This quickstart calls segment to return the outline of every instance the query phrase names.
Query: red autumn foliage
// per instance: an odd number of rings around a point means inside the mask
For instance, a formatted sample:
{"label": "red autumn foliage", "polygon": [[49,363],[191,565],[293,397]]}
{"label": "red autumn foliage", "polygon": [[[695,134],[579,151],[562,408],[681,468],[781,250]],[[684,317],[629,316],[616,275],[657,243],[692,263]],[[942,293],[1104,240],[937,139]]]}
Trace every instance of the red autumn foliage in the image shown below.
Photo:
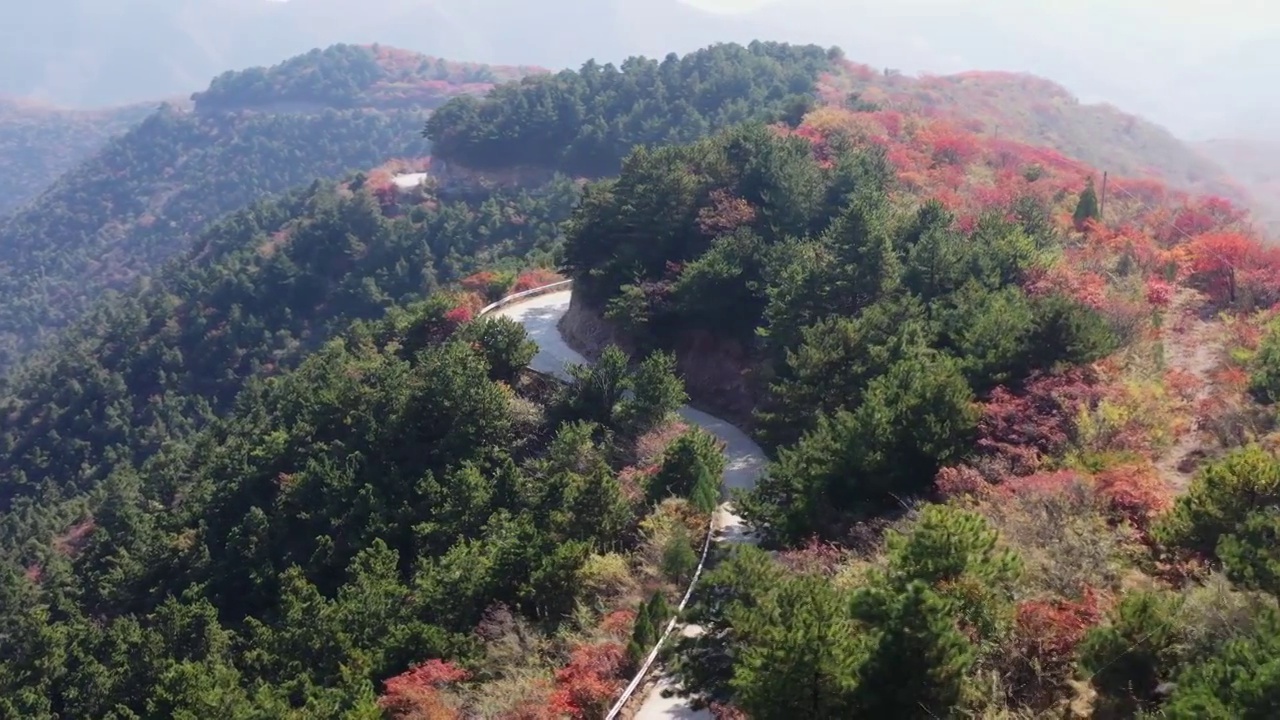
{"label": "red autumn foliage", "polygon": [[509,291],[509,279],[491,271],[481,271],[462,279],[459,283],[463,290],[480,296],[487,302],[493,302],[504,296]]}
{"label": "red autumn foliage", "polygon": [[937,123],[931,129],[926,136],[925,141],[932,149],[932,158],[934,162],[951,165],[964,165],[972,161],[981,151],[976,137],[972,134]]}
{"label": "red autumn foliage", "polygon": [[1106,279],[1098,273],[1063,263],[1059,263],[1047,268],[1034,270],[1027,275],[1024,286],[1029,295],[1036,297],[1057,294],[1064,295],[1092,308],[1100,309],[1107,303],[1107,286]]}
{"label": "red autumn foliage", "polygon": [[1062,374],[1041,376],[1026,383],[1024,389],[1017,394],[1004,387],[997,388],[983,405],[978,427],[977,447],[984,455],[1007,466],[1007,471],[1015,475],[1027,475],[1038,469],[1044,458],[1060,453],[1069,441],[1078,410],[1083,407],[1093,408],[1103,395],[1093,374],[1088,368],[1076,368]]}
{"label": "red autumn foliage", "polygon": [[1242,348],[1252,352],[1258,349],[1265,333],[1265,329],[1276,316],[1274,312],[1264,313],[1261,317],[1233,316],[1226,321],[1226,329],[1231,346]]}
{"label": "red autumn foliage", "polygon": [[641,466],[627,466],[620,471],[618,479],[623,497],[630,503],[637,504],[645,498],[645,488],[648,484],[650,478],[658,472],[660,466],[656,464]]}
{"label": "red autumn foliage", "polygon": [[1175,397],[1184,402],[1190,402],[1195,399],[1204,383],[1198,376],[1187,370],[1179,368],[1169,368],[1164,375],[1164,387]]}
{"label": "red autumn foliage", "polygon": [[1057,470],[1057,471],[1033,473],[1029,475],[1007,478],[995,487],[998,493],[1007,497],[1050,496],[1059,495],[1076,486],[1089,482],[1087,478],[1076,471],[1068,470]]}
{"label": "red autumn foliage", "polygon": [[1224,389],[1236,392],[1242,392],[1246,390],[1250,381],[1250,374],[1247,368],[1235,366],[1224,366],[1216,369],[1211,373],[1212,383]]}
{"label": "red autumn foliage", "polygon": [[723,188],[717,188],[711,192],[710,198],[711,204],[701,209],[698,214],[697,223],[700,230],[706,235],[713,237],[731,232],[737,228],[752,223],[756,217],[756,209],[751,203],[744,199],[733,195]]}
{"label": "red autumn foliage", "polygon": [[967,497],[984,498],[990,495],[992,491],[992,486],[982,474],[974,468],[966,465],[946,467],[939,470],[934,481],[934,492],[942,502],[950,501]]}
{"label": "red autumn foliage", "polygon": [[624,609],[611,612],[602,619],[600,626],[601,631],[620,640],[629,637],[633,629],[637,615],[634,610]]}
{"label": "red autumn foliage", "polygon": [[1017,683],[1015,693],[1022,696],[1021,700],[1033,706],[1040,707],[1052,702],[1056,695],[1055,690],[1065,684],[1073,670],[1076,650],[1088,631],[1099,624],[1105,612],[1098,595],[1092,588],[1086,587],[1081,600],[1077,602],[1061,599],[1024,601],[1016,606],[1013,642],[1021,667],[1016,677]]}
{"label": "red autumn foliage", "polygon": [[458,711],[446,704],[440,696],[439,690],[446,685],[463,681],[470,677],[470,673],[448,662],[437,659],[432,659],[384,682],[384,692],[378,701],[379,706],[392,717],[401,720],[451,720],[460,717]]}
{"label": "red autumn foliage", "polygon": [[557,671],[555,677],[555,689],[549,700],[549,708],[558,716],[566,715],[576,720],[588,720],[603,716],[624,685],[621,675],[627,664],[624,645],[618,641],[592,645],[581,645],[573,649],[569,664]]}
{"label": "red autumn foliage", "polygon": [[1146,290],[1146,301],[1153,306],[1160,308],[1166,307],[1171,303],[1174,293],[1174,289],[1168,282],[1158,279],[1152,279],[1147,281]]}
{"label": "red autumn foliage", "polygon": [[470,308],[463,306],[459,306],[451,309],[446,312],[444,316],[447,321],[456,327],[471,321],[474,317],[474,313]]}
{"label": "red autumn foliage", "polygon": [[1095,476],[1097,492],[1107,503],[1110,510],[1120,518],[1130,523],[1145,537],[1153,521],[1172,506],[1172,496],[1170,488],[1160,478],[1155,468],[1149,464],[1128,464],[1103,471]]}
{"label": "red autumn foliage", "polygon": [[552,270],[543,268],[537,268],[520,273],[510,291],[512,293],[519,293],[561,281],[566,278]]}
{"label": "red autumn foliage", "polygon": [[747,716],[744,712],[733,706],[719,703],[711,703],[708,709],[714,720],[748,720]]}
{"label": "red autumn foliage", "polygon": [[1240,301],[1247,301],[1254,306],[1271,306],[1280,296],[1280,249],[1262,246],[1256,239],[1237,232],[1212,232],[1195,237],[1190,243],[1192,282],[1205,291],[1213,301],[1221,305],[1233,305]]}
{"label": "red autumn foliage", "polygon": [[816,573],[829,576],[835,573],[846,558],[847,553],[835,544],[825,542],[814,536],[807,541],[803,547],[792,550],[781,552],[778,556],[778,560],[793,571],[803,573]]}

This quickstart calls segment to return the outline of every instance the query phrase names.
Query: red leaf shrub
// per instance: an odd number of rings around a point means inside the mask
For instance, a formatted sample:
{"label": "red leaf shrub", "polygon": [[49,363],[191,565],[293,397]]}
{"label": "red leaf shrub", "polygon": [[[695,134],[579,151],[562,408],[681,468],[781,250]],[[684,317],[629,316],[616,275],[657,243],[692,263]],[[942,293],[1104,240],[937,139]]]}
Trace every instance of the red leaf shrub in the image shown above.
{"label": "red leaf shrub", "polygon": [[1214,302],[1223,305],[1230,305],[1246,300],[1250,305],[1269,307],[1280,297],[1280,251],[1273,247],[1264,248],[1256,239],[1237,232],[1215,232],[1198,235],[1187,245],[1191,256],[1191,281],[1206,292]]}
{"label": "red leaf shrub", "polygon": [[474,317],[473,311],[469,308],[464,306],[460,306],[451,309],[444,314],[445,319],[456,326],[464,324],[471,321]]}
{"label": "red leaf shrub", "polygon": [[1107,286],[1106,279],[1097,273],[1074,267],[1069,267],[1064,263],[1058,263],[1046,269],[1037,269],[1028,273],[1024,285],[1026,292],[1034,297],[1058,294],[1071,298],[1089,307],[1101,309],[1107,301]]}
{"label": "red leaf shrub", "polygon": [[437,659],[432,659],[384,682],[384,692],[378,701],[379,706],[392,717],[401,720],[452,720],[461,716],[457,710],[449,706],[440,696],[439,689],[443,686],[469,679],[470,673],[448,662]]}
{"label": "red leaf shrub", "polygon": [[637,614],[634,610],[624,609],[611,612],[602,619],[600,629],[607,634],[620,639],[628,638],[633,630]]}
{"label": "red leaf shrub", "polygon": [[1147,281],[1146,290],[1146,299],[1149,304],[1159,308],[1165,308],[1172,302],[1174,291],[1173,286],[1163,280],[1155,279]]}
{"label": "red leaf shrub", "polygon": [[1155,468],[1149,464],[1130,464],[1109,469],[1098,473],[1095,478],[1097,491],[1106,501],[1111,511],[1130,523],[1145,537],[1154,519],[1172,506],[1171,490],[1160,478]]}
{"label": "red leaf shrub", "polygon": [[950,467],[945,467],[939,470],[934,480],[934,490],[939,499],[945,502],[967,497],[984,498],[990,495],[992,491],[992,486],[982,474],[975,468],[965,465]]}
{"label": "red leaf shrub", "polygon": [[625,648],[619,641],[593,645],[581,645],[573,649],[569,664],[557,671],[555,677],[555,689],[550,698],[549,707],[556,715],[567,715],[575,720],[586,720],[602,717],[625,685],[620,676],[627,664]]}
{"label": "red leaf shrub", "polygon": [[1031,495],[1056,495],[1065,492],[1072,487],[1085,483],[1089,483],[1089,479],[1084,475],[1072,470],[1058,470],[1050,472],[1042,472],[1024,476],[1007,478],[997,486],[997,491],[1002,495],[1023,497]]}
{"label": "red leaf shrub", "polygon": [[510,290],[511,294],[522,292],[564,280],[565,278],[552,270],[541,268],[537,268],[520,273]]}
{"label": "red leaf shrub", "polygon": [[1015,475],[1027,475],[1038,469],[1044,458],[1058,454],[1064,450],[1073,432],[1078,411],[1083,407],[1093,409],[1102,396],[1095,374],[1087,368],[1076,368],[1062,374],[1040,376],[1027,382],[1021,393],[1016,394],[1004,387],[997,388],[983,406],[978,428],[977,446],[980,452],[1004,466],[1006,471]]}
{"label": "red leaf shrub", "polygon": [[1096,592],[1087,586],[1079,602],[1060,599],[1023,601],[1016,606],[1013,639],[1016,660],[1012,678],[1013,694],[1020,703],[1041,709],[1053,704],[1073,672],[1077,647],[1091,628],[1099,624],[1106,612]]}
{"label": "red leaf shrub", "polygon": [[492,271],[481,271],[458,281],[462,288],[467,292],[472,293],[482,298],[484,303],[494,302],[508,294],[512,283],[512,278],[508,275],[496,273]]}

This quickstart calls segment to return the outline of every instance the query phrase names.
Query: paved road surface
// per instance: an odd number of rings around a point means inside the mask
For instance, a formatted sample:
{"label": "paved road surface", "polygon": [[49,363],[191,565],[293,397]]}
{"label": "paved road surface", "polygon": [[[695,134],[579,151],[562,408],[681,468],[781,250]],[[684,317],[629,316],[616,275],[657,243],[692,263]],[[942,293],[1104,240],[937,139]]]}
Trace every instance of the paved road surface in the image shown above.
{"label": "paved road surface", "polygon": [[[558,322],[568,309],[571,296],[571,290],[533,297],[524,302],[499,309],[495,314],[512,318],[521,323],[540,349],[530,365],[535,370],[568,379],[565,364],[586,364],[586,359],[567,345],[558,330]],[[723,479],[724,487],[752,489],[765,466],[765,457],[761,449],[742,431],[723,420],[686,406],[679,411],[682,417],[712,433],[725,443],[727,464]],[[709,720],[711,716],[707,711],[694,711],[679,697],[663,698],[660,691],[669,685],[664,678],[646,696],[635,716],[636,720]],[[723,542],[750,542],[754,539],[740,517],[734,514],[726,502],[717,511],[717,525]]]}

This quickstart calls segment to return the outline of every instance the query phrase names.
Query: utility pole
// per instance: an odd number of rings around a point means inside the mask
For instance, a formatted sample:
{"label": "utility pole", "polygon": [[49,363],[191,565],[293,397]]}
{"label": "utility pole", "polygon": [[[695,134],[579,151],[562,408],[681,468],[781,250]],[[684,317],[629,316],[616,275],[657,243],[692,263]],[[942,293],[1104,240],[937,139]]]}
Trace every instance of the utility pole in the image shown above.
{"label": "utility pole", "polygon": [[1099,211],[1099,219],[1101,220],[1105,218],[1105,211],[1107,192],[1108,171],[1104,171]]}

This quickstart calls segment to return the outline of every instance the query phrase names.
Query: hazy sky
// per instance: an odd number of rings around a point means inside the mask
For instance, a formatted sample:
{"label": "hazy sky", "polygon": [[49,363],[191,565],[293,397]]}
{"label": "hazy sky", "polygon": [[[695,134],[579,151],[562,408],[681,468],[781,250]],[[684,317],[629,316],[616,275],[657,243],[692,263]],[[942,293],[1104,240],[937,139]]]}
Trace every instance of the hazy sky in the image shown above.
{"label": "hazy sky", "polygon": [[1027,71],[1061,82],[1087,102],[1103,101],[1155,118],[1185,135],[1215,135],[1234,132],[1244,121],[1271,135],[1280,114],[1280,95],[1273,80],[1280,72],[1280,0],[682,0],[697,7],[724,12],[793,6],[802,12],[776,15],[774,27],[792,25],[807,34],[820,33],[823,44],[839,44],[852,59],[913,72],[949,73],[969,69]]}
{"label": "hazy sky", "polygon": [[[1280,30],[1280,3],[1273,0],[891,0],[895,12],[907,7],[935,9],[941,13],[950,10],[964,10],[986,14],[1013,14],[1033,18],[1048,18],[1065,16],[1088,17],[1136,38],[1149,34],[1151,30],[1141,21],[1157,19],[1163,24],[1182,31],[1181,41],[1202,47],[1227,46],[1239,41],[1271,34]],[[782,5],[800,2],[810,7],[820,4],[838,16],[849,0],[699,0],[682,0],[688,4],[705,9],[730,13],[751,10],[767,5]]]}

